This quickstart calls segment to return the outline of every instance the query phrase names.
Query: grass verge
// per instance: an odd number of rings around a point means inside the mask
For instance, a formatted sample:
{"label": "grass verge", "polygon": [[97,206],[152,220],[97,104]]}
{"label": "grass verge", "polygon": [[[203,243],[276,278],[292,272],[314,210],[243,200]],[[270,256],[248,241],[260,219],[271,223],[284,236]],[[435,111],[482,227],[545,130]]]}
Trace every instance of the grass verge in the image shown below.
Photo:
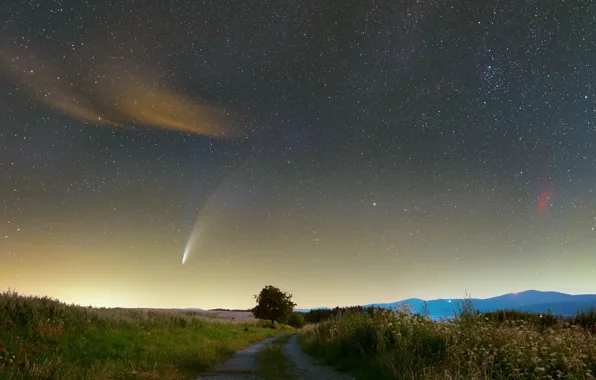
{"label": "grass verge", "polygon": [[212,322],[190,312],[162,312],[141,310],[96,308],[67,305],[48,298],[25,297],[12,292],[0,293],[0,379],[129,379],[187,379],[226,359],[240,349],[254,342],[276,335],[286,330],[273,329],[264,325]]}
{"label": "grass verge", "polygon": [[344,313],[319,324],[313,329],[305,332],[299,339],[303,350],[325,363],[353,374],[359,379],[476,379],[480,380],[497,379],[596,379],[596,331],[562,321],[549,327],[528,320],[510,320],[494,321],[484,315],[474,312],[471,305],[467,305],[460,316],[452,320],[438,322],[402,311],[398,312],[386,311]]}
{"label": "grass verge", "polygon": [[269,344],[258,354],[256,359],[258,367],[258,374],[265,380],[291,380],[295,379],[292,370],[292,362],[283,354],[283,347],[291,337],[291,335],[282,337]]}

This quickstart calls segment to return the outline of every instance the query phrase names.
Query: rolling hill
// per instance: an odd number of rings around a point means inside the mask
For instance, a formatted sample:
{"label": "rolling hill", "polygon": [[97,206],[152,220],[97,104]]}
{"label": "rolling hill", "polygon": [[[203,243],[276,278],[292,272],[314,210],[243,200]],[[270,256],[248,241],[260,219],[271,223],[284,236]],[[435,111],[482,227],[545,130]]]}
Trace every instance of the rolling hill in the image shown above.
{"label": "rolling hill", "polygon": [[[472,299],[475,309],[483,312],[501,309],[512,309],[540,313],[546,313],[550,308],[555,315],[572,315],[578,310],[587,310],[592,308],[596,308],[596,294],[588,294],[574,295],[551,291],[547,291],[527,290],[519,293],[510,293],[499,296],[484,299],[474,298]],[[461,300],[461,299],[441,299],[427,300],[426,304],[431,316],[436,319],[452,317],[457,310]],[[374,303],[363,306],[373,306],[388,309],[397,309],[403,304],[409,305],[415,313],[421,313],[423,309],[425,300],[415,298],[405,299],[405,300],[388,303]],[[299,311],[307,311],[311,309],[299,309]]]}

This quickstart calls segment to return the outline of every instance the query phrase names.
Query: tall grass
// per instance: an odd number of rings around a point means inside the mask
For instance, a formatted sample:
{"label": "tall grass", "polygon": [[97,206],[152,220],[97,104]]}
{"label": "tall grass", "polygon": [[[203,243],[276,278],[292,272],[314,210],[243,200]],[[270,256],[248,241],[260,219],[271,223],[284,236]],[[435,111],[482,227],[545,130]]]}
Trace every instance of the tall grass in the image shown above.
{"label": "tall grass", "polygon": [[[562,320],[550,325],[539,324],[540,316],[530,320],[501,318],[504,314],[483,315],[474,311],[471,301],[467,300],[463,303],[459,313],[454,319],[438,322],[419,315],[413,315],[406,309],[397,311],[377,310],[373,313],[352,312],[339,314],[334,318],[321,323],[301,336],[301,343],[304,349],[314,356],[339,368],[352,372],[362,379],[593,379],[596,372],[596,334],[588,328]],[[586,325],[590,313],[585,313]]]}
{"label": "tall grass", "polygon": [[141,310],[96,308],[68,305],[49,298],[25,297],[13,292],[0,293],[0,379],[29,379],[33,378],[54,379],[176,379],[189,378],[232,355],[237,350],[251,343],[279,333],[279,331],[254,324],[212,322],[191,312],[165,312]]}

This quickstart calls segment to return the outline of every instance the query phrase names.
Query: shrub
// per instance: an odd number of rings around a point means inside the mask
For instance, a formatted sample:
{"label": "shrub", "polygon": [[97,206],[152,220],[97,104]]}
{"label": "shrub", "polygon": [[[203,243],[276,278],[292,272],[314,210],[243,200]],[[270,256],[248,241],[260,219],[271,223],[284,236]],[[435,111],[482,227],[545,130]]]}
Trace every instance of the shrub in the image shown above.
{"label": "shrub", "polygon": [[292,313],[288,318],[286,323],[291,326],[297,329],[299,329],[305,326],[305,322],[303,313],[293,312]]}

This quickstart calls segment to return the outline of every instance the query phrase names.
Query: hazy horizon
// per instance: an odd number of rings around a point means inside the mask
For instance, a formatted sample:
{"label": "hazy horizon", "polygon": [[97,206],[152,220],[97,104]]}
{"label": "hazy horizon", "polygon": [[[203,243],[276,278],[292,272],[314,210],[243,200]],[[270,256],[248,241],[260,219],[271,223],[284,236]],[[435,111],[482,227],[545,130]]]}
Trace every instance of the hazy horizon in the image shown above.
{"label": "hazy horizon", "polygon": [[[0,291],[14,291],[22,295],[29,296],[49,297],[68,304],[75,304],[81,306],[106,307],[137,308],[166,309],[201,309],[205,310],[221,308],[222,309],[249,309],[254,306],[254,302],[245,302],[245,306],[224,305],[208,306],[199,304],[195,305],[188,305],[172,304],[163,306],[152,304],[129,304],[95,304],[92,302],[79,302],[75,300],[68,300],[46,294],[38,293],[24,293],[15,288],[5,289],[0,289]],[[358,303],[348,304],[337,304],[332,302],[325,304],[303,306],[299,304],[294,309],[311,309],[321,307],[343,307],[373,304],[381,304],[397,302],[409,299],[422,299],[427,301],[441,299],[462,299],[466,296],[464,291],[461,295],[450,297],[439,297],[423,298],[415,296],[411,296],[387,300],[374,299],[374,296],[369,297],[370,300]],[[520,293],[528,291],[553,292],[563,293],[573,295],[596,294],[596,290],[589,292],[567,292],[551,289],[523,289],[525,290],[509,291],[496,294],[490,294],[486,296],[478,296],[470,292],[472,298],[479,299],[485,299],[510,294]],[[295,301],[300,298],[294,295],[293,300]]]}

